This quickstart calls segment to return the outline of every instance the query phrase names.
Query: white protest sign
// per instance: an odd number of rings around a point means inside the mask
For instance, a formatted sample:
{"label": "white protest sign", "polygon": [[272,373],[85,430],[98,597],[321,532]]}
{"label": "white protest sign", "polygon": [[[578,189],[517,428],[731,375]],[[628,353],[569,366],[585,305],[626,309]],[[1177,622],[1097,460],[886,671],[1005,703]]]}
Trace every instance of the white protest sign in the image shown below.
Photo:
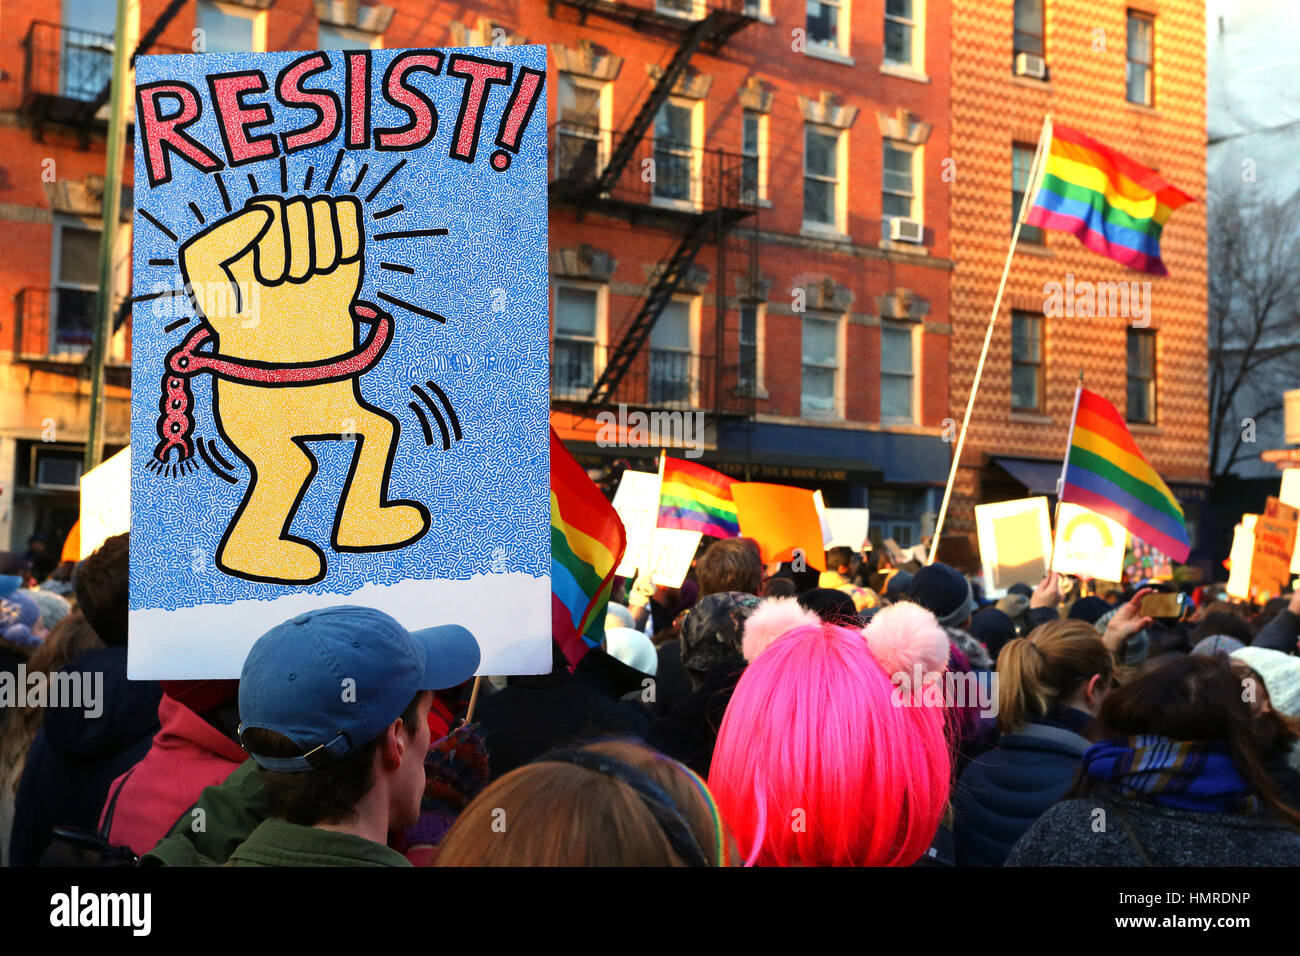
{"label": "white protest sign", "polygon": [[824,514],[832,535],[827,544],[828,548],[840,546],[849,547],[855,552],[863,551],[867,541],[869,521],[869,508],[826,508]]}
{"label": "white protest sign", "polygon": [[641,569],[649,568],[651,561],[651,544],[657,518],[660,493],[660,478],[659,473],[624,471],[612,502],[613,506],[623,522],[627,537],[627,547],[616,573],[624,577],[632,577]]}
{"label": "white protest sign", "polygon": [[814,502],[817,512],[822,530],[823,546],[826,549],[833,547],[832,541],[834,537],[833,531],[828,519],[828,511],[824,504],[824,499],[820,490],[814,491]]}
{"label": "white protest sign", "polygon": [[[1295,508],[1300,508],[1300,468],[1288,468],[1283,471],[1282,476],[1281,489],[1278,496],[1281,503]],[[1300,574],[1300,536],[1298,536],[1290,567],[1290,571],[1294,574]]]}
{"label": "white protest sign", "polygon": [[1244,514],[1241,523],[1235,527],[1233,542],[1229,558],[1230,574],[1225,590],[1229,596],[1242,600],[1250,600],[1250,587],[1251,567],[1254,550],[1254,524],[1258,516],[1253,514]]}
{"label": "white protest sign", "polygon": [[131,494],[130,450],[129,446],[82,476],[80,487],[80,559],[86,558],[101,546],[108,537],[131,531]]}
{"label": "white protest sign", "polygon": [[987,597],[994,598],[1005,596],[1011,586],[1017,583],[1036,585],[1045,574],[1052,545],[1052,536],[1046,498],[1042,496],[975,506],[978,541]]}
{"label": "white protest sign", "polygon": [[1107,517],[1077,504],[1062,501],[1058,511],[1052,571],[1108,581],[1122,581],[1126,542],[1126,528]]}
{"label": "white protest sign", "polygon": [[651,580],[655,585],[676,588],[680,587],[688,572],[702,537],[701,532],[681,529],[655,528],[650,557]]}

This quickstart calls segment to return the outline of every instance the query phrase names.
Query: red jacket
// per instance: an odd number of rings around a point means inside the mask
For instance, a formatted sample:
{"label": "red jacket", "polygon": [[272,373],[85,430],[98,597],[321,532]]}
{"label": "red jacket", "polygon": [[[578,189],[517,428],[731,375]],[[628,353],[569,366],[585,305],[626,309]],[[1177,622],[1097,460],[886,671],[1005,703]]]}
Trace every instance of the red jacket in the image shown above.
{"label": "red jacket", "polygon": [[242,748],[173,697],[163,694],[158,712],[160,728],[145,756],[129,771],[112,782],[100,823],[102,829],[105,812],[118,793],[109,839],[112,844],[129,846],[137,855],[144,855],[163,838],[184,812],[195,804],[203,788],[221,783],[248,757]]}

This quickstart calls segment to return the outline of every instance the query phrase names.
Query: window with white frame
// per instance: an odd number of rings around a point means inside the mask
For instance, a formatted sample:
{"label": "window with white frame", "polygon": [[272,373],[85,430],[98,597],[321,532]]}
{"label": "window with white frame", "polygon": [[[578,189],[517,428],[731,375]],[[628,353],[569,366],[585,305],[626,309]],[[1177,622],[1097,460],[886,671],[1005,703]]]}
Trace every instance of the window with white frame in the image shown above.
{"label": "window with white frame", "polygon": [[223,53],[261,51],[265,49],[265,12],[246,9],[235,5],[207,0],[197,0],[196,25],[202,31],[203,53]]}
{"label": "window with white frame", "polygon": [[849,6],[850,0],[806,0],[807,45],[809,49],[816,49],[848,56]]}
{"label": "window with white frame", "polygon": [[767,198],[767,116],[756,111],[743,110],[742,149],[743,161],[741,202],[752,205]]}
{"label": "window with white frame", "polygon": [[802,417],[829,418],[838,417],[838,397],[840,321],[838,317],[804,314],[802,321],[802,358],[801,411]]}
{"label": "window with white frame", "polygon": [[917,197],[915,185],[915,169],[918,150],[914,146],[886,140],[884,144],[882,170],[882,215],[884,219],[905,218],[919,221]]}
{"label": "window with white frame", "polygon": [[915,419],[914,405],[915,383],[915,334],[913,328],[886,324],[881,328],[881,382],[880,417],[882,423],[912,423]]}
{"label": "window with white frame", "polygon": [[698,173],[699,151],[697,144],[700,133],[698,120],[700,113],[698,102],[673,98],[663,104],[656,115],[654,134],[654,171],[653,192],[654,198],[679,203],[697,203],[700,183]]}
{"label": "window with white frame", "polygon": [[922,64],[918,63],[921,37],[916,8],[922,0],[886,0],[885,11],[883,61],[888,64],[921,70]]}
{"label": "window with white frame", "polygon": [[601,342],[606,304],[606,290],[604,286],[557,282],[555,286],[555,326],[552,362],[552,393],[559,398],[585,398],[602,368]]}
{"label": "window with white frame", "polygon": [[693,313],[697,299],[678,297],[669,302],[657,318],[650,335],[648,400],[652,405],[690,407],[694,398]]}
{"label": "window with white frame", "polygon": [[561,72],[558,90],[558,118],[556,159],[557,175],[587,180],[598,176],[608,158],[608,139],[609,83]]}
{"label": "window with white frame", "polygon": [[1153,107],[1154,43],[1154,17],[1150,14],[1128,9],[1127,14],[1126,94],[1128,102]]}
{"label": "window with white frame", "polygon": [[326,50],[358,50],[382,48],[382,34],[374,34],[355,29],[330,24],[320,23],[318,27],[317,49]]}
{"label": "window with white frame", "polygon": [[738,343],[739,367],[737,381],[737,389],[743,394],[751,395],[763,389],[762,366],[762,351],[761,346],[765,305],[754,301],[741,304]]}
{"label": "window with white frame", "polygon": [[55,282],[51,306],[50,353],[54,355],[83,352],[91,345],[94,333],[99,271],[100,231],[84,227],[78,223],[56,221],[54,233],[53,268]]}
{"label": "window with white frame", "polygon": [[843,231],[843,193],[841,149],[843,132],[829,128],[807,125],[805,130],[804,173],[804,208],[803,219],[805,224]]}

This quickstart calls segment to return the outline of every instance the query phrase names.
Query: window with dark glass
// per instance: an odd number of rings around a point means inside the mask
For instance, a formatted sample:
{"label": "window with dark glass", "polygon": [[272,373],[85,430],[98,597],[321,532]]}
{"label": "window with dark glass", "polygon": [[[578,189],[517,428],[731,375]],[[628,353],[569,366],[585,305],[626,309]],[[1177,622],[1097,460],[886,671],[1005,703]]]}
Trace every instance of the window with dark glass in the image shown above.
{"label": "window with dark glass", "polygon": [[[1011,228],[1013,232],[1029,183],[1029,178],[1036,146],[1013,143],[1012,223]],[[1035,244],[1044,244],[1044,233],[1041,227],[1026,224],[1021,226],[1020,241]]]}
{"label": "window with dark glass", "polygon": [[1042,410],[1043,375],[1042,316],[1016,310],[1012,315],[1011,407],[1017,410],[1038,412]]}
{"label": "window with dark glass", "polygon": [[1154,423],[1156,419],[1155,336],[1154,331],[1129,329],[1128,334],[1127,353],[1127,421],[1137,423]]}
{"label": "window with dark glass", "polygon": [[1128,102],[1153,107],[1154,55],[1154,19],[1151,15],[1130,10],[1127,17],[1126,95]]}

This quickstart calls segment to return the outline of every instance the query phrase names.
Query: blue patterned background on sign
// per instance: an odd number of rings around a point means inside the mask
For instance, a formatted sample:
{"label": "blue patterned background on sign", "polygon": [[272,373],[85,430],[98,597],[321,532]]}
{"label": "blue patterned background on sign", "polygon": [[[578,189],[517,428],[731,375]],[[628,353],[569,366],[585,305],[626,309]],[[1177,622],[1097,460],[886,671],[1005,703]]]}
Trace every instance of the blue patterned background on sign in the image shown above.
{"label": "blue patterned background on sign", "polygon": [[[347,594],[365,585],[434,578],[465,579],[488,572],[521,572],[540,577],[550,571],[549,523],[546,107],[544,90],[507,171],[497,172],[489,161],[512,86],[490,86],[474,163],[448,156],[466,80],[445,74],[412,73],[407,78],[434,101],[440,122],[434,140],[418,151],[346,151],[329,194],[346,195],[364,163],[370,165],[355,193],[363,202],[367,268],[359,299],[377,302],[394,315],[395,339],[378,365],[360,378],[364,399],[398,417],[401,431],[388,496],[422,501],[432,513],[432,526],[420,540],[400,550],[360,554],[334,552],[328,545],[335,508],[354,445],[349,441],[313,441],[319,468],[297,512],[290,532],[318,544],[326,553],[328,576],[305,591]],[[172,478],[151,472],[165,356],[197,327],[189,298],[165,296],[135,303],[133,311],[131,608],[169,608],[281,597],[292,588],[236,578],[217,569],[213,555],[248,485],[249,473],[221,441],[217,447],[237,467],[232,485],[205,468]],[[139,134],[136,138],[133,296],[182,288],[178,265],[149,265],[150,259],[177,261],[177,247],[201,228],[191,201],[209,224],[227,214],[215,176],[172,156],[172,182],[150,189]],[[273,91],[246,97],[246,104],[268,103],[275,122],[259,132],[300,129],[313,119],[311,110],[281,105],[274,96],[275,75],[303,53],[142,56],[137,63],[137,84],[180,79],[201,93],[203,115],[187,132],[226,162],[206,79],[210,73],[261,69]],[[343,143],[342,131],[332,142],[290,154],[286,160],[288,189],[282,190],[279,157],[220,172],[234,210],[251,196],[250,172],[264,194],[323,196],[325,180]],[[409,403],[419,400],[410,387],[432,379],[447,394],[461,422],[464,438],[445,451],[435,422],[430,446]],[[401,126],[409,117],[381,96],[383,73],[399,49],[372,52],[371,129]],[[545,47],[520,46],[456,51],[502,61],[545,71]],[[214,439],[211,374],[193,376],[195,435]],[[330,70],[307,79],[306,88],[343,90],[343,56],[332,51]],[[447,235],[376,242],[375,232],[442,228]],[[379,291],[447,317],[444,324],[385,302]],[[385,173],[404,158],[407,162],[372,201],[363,201]],[[414,275],[379,269],[379,260],[413,267]],[[174,241],[140,214],[143,209],[178,236]],[[406,208],[376,223],[374,214],[399,204]],[[188,316],[190,321],[172,332],[163,330]],[[312,188],[301,188],[311,168]]]}

